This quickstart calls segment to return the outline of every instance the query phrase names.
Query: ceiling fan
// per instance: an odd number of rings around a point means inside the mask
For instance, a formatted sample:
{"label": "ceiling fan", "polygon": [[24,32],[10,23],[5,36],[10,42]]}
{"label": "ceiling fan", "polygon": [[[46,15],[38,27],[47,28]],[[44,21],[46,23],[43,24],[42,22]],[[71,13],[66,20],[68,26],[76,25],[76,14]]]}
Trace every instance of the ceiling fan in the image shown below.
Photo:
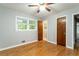
{"label": "ceiling fan", "polygon": [[40,11],[40,7],[42,6],[49,12],[52,10],[47,6],[55,3],[39,3],[35,5],[36,4],[33,4],[27,5],[30,7],[38,7],[37,13],[41,12]]}

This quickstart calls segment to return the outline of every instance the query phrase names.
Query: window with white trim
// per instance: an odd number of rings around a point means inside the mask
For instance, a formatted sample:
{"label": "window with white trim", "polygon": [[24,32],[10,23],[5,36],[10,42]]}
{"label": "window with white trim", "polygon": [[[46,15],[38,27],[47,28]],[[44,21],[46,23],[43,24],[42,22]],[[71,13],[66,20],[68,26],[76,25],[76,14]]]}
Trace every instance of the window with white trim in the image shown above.
{"label": "window with white trim", "polygon": [[26,31],[27,29],[27,19],[22,17],[17,17],[16,22],[16,26],[18,31]]}
{"label": "window with white trim", "polygon": [[32,30],[36,30],[37,28],[37,21],[36,20],[32,20],[29,18],[21,17],[17,17],[16,20],[16,27],[17,31],[23,31]]}

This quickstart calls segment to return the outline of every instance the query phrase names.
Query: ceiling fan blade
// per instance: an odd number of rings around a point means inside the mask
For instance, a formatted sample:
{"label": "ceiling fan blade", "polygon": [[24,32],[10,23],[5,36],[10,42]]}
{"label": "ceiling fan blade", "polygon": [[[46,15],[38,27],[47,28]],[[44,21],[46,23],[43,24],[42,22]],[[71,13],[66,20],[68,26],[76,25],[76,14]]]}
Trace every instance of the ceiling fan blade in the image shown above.
{"label": "ceiling fan blade", "polygon": [[46,5],[50,5],[55,3],[46,3]]}
{"label": "ceiling fan blade", "polygon": [[27,5],[30,7],[37,7],[39,5]]}
{"label": "ceiling fan blade", "polygon": [[45,8],[46,10],[50,12],[52,10],[46,7]]}
{"label": "ceiling fan blade", "polygon": [[41,12],[39,11],[41,10],[37,10],[37,13]]}

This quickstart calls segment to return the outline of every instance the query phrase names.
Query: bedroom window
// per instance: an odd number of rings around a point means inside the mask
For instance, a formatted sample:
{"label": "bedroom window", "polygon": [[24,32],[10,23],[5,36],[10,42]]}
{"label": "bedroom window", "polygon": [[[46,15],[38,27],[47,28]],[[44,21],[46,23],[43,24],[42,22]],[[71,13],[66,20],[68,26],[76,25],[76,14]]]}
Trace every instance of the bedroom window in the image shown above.
{"label": "bedroom window", "polygon": [[22,17],[17,17],[17,22],[16,26],[18,31],[26,31],[27,29],[27,19]]}
{"label": "bedroom window", "polygon": [[17,31],[23,31],[32,30],[36,30],[37,28],[37,21],[35,20],[33,20],[29,18],[28,19],[23,17],[17,17],[16,20],[16,27]]}

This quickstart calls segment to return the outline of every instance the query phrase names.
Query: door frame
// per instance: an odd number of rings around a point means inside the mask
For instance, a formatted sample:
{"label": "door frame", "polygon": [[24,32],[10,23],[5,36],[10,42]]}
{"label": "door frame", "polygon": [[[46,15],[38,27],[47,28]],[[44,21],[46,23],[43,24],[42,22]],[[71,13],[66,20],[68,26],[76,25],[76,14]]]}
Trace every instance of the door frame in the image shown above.
{"label": "door frame", "polygon": [[[47,22],[47,30],[46,28],[47,36],[46,34],[47,38],[45,41],[48,41],[48,20],[46,20]],[[44,21],[43,23],[43,39],[44,37]]]}
{"label": "door frame", "polygon": [[72,39],[73,37],[72,41],[72,45],[71,49],[76,49],[74,48],[75,46],[75,34],[74,36],[75,33],[74,29],[75,31],[74,26],[75,28],[74,24],[75,25],[74,19],[74,15],[75,15],[79,14],[79,12],[75,12],[77,13],[73,13],[72,16]]}
{"label": "door frame", "polygon": [[76,25],[75,16],[78,15],[79,15],[79,13],[76,13],[72,15],[73,19],[73,39],[74,37],[72,44],[73,42],[73,49],[75,49],[75,48],[76,40],[75,42],[76,37],[76,33],[77,29],[76,30],[77,26],[74,25]]}
{"label": "door frame", "polygon": [[[63,15],[65,16],[60,16],[56,18],[56,39],[57,39],[57,19],[60,18],[65,17],[66,19],[66,36],[64,37],[66,37],[65,41],[66,39],[65,47],[67,47],[67,15]],[[57,40],[56,40],[56,44],[57,44]]]}

